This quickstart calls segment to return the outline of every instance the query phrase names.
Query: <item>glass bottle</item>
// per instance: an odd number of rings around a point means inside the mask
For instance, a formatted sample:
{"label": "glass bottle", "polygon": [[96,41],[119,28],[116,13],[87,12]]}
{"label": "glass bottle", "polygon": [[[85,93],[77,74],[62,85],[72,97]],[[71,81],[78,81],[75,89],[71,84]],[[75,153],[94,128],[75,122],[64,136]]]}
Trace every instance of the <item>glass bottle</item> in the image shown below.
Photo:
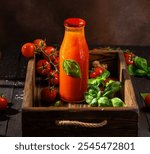
{"label": "glass bottle", "polygon": [[78,103],[84,101],[84,94],[87,90],[88,84],[88,75],[89,57],[88,46],[85,38],[84,31],[85,24],[86,24],[84,20],[80,18],[69,18],[64,21],[65,31],[64,38],[60,48],[60,85],[59,89],[60,97],[63,101],[71,103]]}

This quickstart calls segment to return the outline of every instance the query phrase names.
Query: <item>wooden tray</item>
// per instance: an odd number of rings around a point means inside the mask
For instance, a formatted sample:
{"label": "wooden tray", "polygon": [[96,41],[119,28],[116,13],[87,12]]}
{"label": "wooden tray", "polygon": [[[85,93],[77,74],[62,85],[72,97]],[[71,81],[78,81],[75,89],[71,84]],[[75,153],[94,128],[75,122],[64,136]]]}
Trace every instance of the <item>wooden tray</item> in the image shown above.
{"label": "wooden tray", "polygon": [[90,51],[90,63],[94,60],[99,60],[104,63],[108,64],[108,69],[112,75],[123,83],[123,87],[120,93],[120,95],[126,104],[126,107],[90,107],[85,104],[67,104],[61,107],[45,107],[41,106],[40,101],[40,82],[35,84],[35,80],[34,59],[31,59],[28,64],[25,86],[24,91],[24,95],[22,107],[22,124],[23,136],[137,136],[138,130],[138,108],[135,96],[134,91],[130,77],[127,72],[124,57],[122,51],[118,50],[111,50],[99,49],[97,50]]}

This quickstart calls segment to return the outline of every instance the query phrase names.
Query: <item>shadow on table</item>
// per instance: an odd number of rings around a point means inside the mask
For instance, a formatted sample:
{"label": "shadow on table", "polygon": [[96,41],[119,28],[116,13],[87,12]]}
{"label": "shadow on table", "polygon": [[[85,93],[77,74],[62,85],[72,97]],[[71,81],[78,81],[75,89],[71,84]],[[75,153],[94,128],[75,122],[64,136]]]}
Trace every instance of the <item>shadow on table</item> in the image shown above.
{"label": "shadow on table", "polygon": [[0,112],[0,121],[4,121],[8,120],[11,116],[19,113],[19,111],[15,109],[11,108],[6,108],[8,109],[2,110]]}

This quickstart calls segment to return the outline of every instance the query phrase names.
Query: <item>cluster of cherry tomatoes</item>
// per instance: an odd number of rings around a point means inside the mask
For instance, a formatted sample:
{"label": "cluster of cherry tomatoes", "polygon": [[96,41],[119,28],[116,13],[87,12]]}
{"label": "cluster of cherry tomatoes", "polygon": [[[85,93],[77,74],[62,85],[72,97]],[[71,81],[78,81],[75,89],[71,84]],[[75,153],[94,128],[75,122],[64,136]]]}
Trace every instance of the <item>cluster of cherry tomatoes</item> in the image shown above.
{"label": "cluster of cherry tomatoes", "polygon": [[134,64],[133,58],[135,57],[135,53],[134,55],[133,52],[127,51],[125,52],[124,53],[125,60],[127,65],[131,65]]}
{"label": "cluster of cherry tomatoes", "polygon": [[59,84],[59,53],[54,46],[49,46],[47,45],[45,40],[41,39],[37,39],[32,42],[33,43],[29,42],[24,44],[21,49],[22,55],[27,58],[33,58],[35,54],[39,55],[41,56],[36,56],[41,58],[36,58],[35,71],[36,69],[36,75],[40,76],[40,77],[48,82],[47,87],[44,87],[41,91],[41,98],[43,101],[44,102],[53,102],[56,100],[57,92],[57,87]]}
{"label": "cluster of cherry tomatoes", "polygon": [[99,76],[104,72],[105,68],[98,66],[94,68],[92,68],[92,71],[90,73],[90,78],[95,78]]}

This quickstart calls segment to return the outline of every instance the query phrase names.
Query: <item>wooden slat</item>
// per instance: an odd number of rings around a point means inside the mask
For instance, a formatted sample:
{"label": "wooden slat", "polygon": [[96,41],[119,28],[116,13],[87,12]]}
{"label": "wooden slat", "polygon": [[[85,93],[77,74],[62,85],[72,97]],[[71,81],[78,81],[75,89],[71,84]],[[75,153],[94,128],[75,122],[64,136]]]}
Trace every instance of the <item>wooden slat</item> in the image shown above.
{"label": "wooden slat", "polygon": [[[7,126],[8,128],[8,122],[10,114],[8,111],[9,110],[4,110],[6,111],[0,111],[0,136],[6,136]],[[13,88],[11,87],[6,87],[8,88],[2,87],[0,87],[0,92],[2,92],[5,96],[7,98],[8,102],[11,102],[12,97],[13,93]]]}
{"label": "wooden slat", "polygon": [[22,104],[22,108],[29,107],[27,106],[32,106],[33,100],[33,88],[32,90],[33,82],[33,74],[34,60],[33,59],[29,61],[27,69],[28,70],[28,74],[27,72],[25,83],[26,83],[24,89],[24,95]]}
{"label": "wooden slat", "polygon": [[145,110],[144,111],[145,107],[140,95],[140,92],[148,92],[148,88],[149,89],[147,85],[148,85],[147,82],[149,80],[144,79],[145,81],[143,82],[143,78],[131,77],[132,79],[132,81],[136,97],[139,108],[139,116],[138,129],[139,129],[138,133],[139,131],[138,136],[144,137],[142,136],[150,136],[150,124],[149,122],[147,113],[148,113],[150,112]]}
{"label": "wooden slat", "polygon": [[21,112],[22,110],[21,105],[22,107],[23,93],[23,89],[21,88],[16,88],[18,87],[14,88],[14,90],[12,100],[13,106],[11,108],[10,112],[11,114],[8,122],[8,126],[6,134],[6,136],[9,136],[18,137],[22,136],[22,123],[21,125],[22,121],[21,123],[22,118],[22,114]]}

